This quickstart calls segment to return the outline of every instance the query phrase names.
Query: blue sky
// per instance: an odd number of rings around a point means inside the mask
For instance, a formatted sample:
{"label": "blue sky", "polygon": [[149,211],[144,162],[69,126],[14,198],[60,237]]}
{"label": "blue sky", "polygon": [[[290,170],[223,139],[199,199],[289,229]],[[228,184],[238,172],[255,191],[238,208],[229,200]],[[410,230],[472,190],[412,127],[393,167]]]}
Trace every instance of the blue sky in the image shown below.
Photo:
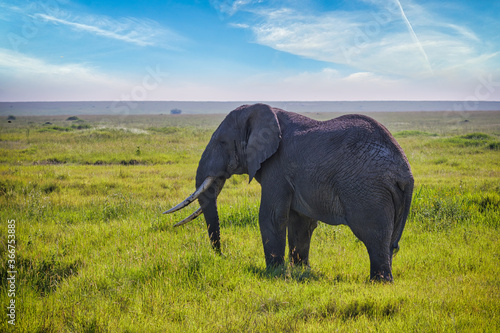
{"label": "blue sky", "polygon": [[65,101],[104,100],[136,101],[151,100],[221,101],[450,100],[500,100],[500,0],[329,0],[325,1],[291,0],[129,1],[104,0],[100,1],[51,0],[36,1],[0,0],[0,101]]}

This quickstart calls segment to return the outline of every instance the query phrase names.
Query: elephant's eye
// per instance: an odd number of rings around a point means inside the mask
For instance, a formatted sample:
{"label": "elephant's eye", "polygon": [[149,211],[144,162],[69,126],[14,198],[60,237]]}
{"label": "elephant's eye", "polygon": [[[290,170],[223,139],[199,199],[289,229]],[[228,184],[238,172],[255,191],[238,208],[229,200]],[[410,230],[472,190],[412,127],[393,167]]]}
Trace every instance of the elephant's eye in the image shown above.
{"label": "elephant's eye", "polygon": [[221,146],[225,147],[226,145],[227,147],[227,142],[224,140],[220,140],[219,142]]}

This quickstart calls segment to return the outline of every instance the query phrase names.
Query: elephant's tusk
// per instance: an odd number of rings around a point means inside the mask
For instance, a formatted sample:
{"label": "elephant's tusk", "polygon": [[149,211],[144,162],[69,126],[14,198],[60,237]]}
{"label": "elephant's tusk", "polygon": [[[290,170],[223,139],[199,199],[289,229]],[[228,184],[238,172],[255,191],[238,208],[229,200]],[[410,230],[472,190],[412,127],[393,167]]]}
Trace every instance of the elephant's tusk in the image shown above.
{"label": "elephant's tusk", "polygon": [[214,177],[207,177],[197,190],[182,202],[176,206],[164,212],[163,214],[168,214],[179,210],[187,206],[195,200],[205,191],[212,185],[216,178]]}
{"label": "elephant's tusk", "polygon": [[192,214],[188,217],[174,225],[174,227],[177,227],[187,223],[197,218],[198,216],[202,214],[202,210],[203,209],[199,208]]}

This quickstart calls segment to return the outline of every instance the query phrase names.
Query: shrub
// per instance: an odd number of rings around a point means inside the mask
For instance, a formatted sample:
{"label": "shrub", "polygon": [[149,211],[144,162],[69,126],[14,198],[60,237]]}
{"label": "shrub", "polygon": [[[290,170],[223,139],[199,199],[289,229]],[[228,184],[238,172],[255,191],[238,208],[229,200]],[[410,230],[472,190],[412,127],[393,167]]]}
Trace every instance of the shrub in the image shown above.
{"label": "shrub", "polygon": [[71,128],[79,130],[85,129],[89,129],[93,127],[89,124],[85,123],[82,124],[78,124],[80,125],[73,124],[71,127]]}
{"label": "shrub", "polygon": [[459,137],[461,138],[469,140],[487,140],[492,139],[492,137],[484,133],[472,133],[465,135]]}
{"label": "shrub", "polygon": [[415,130],[403,130],[405,131],[400,131],[395,133],[394,136],[404,138],[412,136],[437,136],[437,134],[431,133]]}
{"label": "shrub", "polygon": [[470,134],[459,136],[457,136],[450,138],[444,140],[449,143],[454,144],[460,147],[478,147],[483,146],[493,139],[490,135],[483,133],[470,133]]}
{"label": "shrub", "polygon": [[494,141],[496,142],[491,142],[488,146],[489,149],[492,150],[500,150],[500,142],[498,141]]}

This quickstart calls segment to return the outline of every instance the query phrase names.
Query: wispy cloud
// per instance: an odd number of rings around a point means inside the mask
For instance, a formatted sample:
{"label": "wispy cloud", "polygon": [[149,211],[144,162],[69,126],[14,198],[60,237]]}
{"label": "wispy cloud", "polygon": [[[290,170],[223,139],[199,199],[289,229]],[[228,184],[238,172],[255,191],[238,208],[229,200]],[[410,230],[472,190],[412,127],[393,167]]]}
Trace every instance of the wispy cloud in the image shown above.
{"label": "wispy cloud", "polygon": [[219,11],[226,14],[233,15],[239,11],[250,5],[260,4],[264,2],[264,0],[210,0],[211,5]]}
{"label": "wispy cloud", "polygon": [[63,24],[61,25],[66,25],[76,30],[83,31],[106,37],[123,41],[139,45],[140,46],[144,46],[155,45],[150,39],[148,35],[147,38],[142,38],[134,35],[138,35],[135,33],[128,33],[120,34],[114,31],[101,28],[101,27],[75,22],[73,22],[48,15],[44,14],[36,14],[35,17],[40,18],[49,22]]}
{"label": "wispy cloud", "polygon": [[410,22],[407,17],[399,0],[395,0],[401,13],[401,15],[403,19],[407,26],[413,40],[418,47],[421,53],[425,60],[425,62],[431,73],[433,73],[432,68],[432,66],[430,65],[428,57],[423,47]]}
{"label": "wispy cloud", "polygon": [[360,0],[361,9],[346,11],[335,10],[329,11],[321,11],[307,10],[289,5],[272,6],[264,4],[250,4],[238,7],[241,11],[251,13],[245,22],[245,15],[238,15],[238,22],[232,22],[232,26],[252,30],[255,42],[282,51],[320,61],[348,65],[360,71],[372,72],[409,77],[424,77],[433,75],[451,68],[457,68],[471,59],[479,59],[488,51],[482,51],[482,43],[475,33],[466,27],[456,25],[421,5],[405,0],[405,11],[399,1]]}
{"label": "wispy cloud", "polygon": [[116,18],[108,16],[88,13],[86,14],[76,14],[72,11],[66,10],[59,5],[62,1],[54,2],[54,6],[46,4],[42,2],[35,1],[27,3],[16,1],[12,4],[8,4],[0,0],[0,18],[9,21],[26,21],[38,28],[52,25],[61,29],[68,28],[75,31],[128,43],[143,47],[153,46],[171,49],[177,49],[189,41],[187,38],[151,19],[128,17]]}
{"label": "wispy cloud", "polygon": [[74,30],[90,33],[95,35],[141,46],[165,46],[170,48],[174,48],[173,42],[180,42],[186,40],[178,34],[163,27],[155,21],[148,19],[124,18],[118,19],[114,19],[104,16],[89,15],[85,16],[74,16],[68,13],[60,12],[55,15],[50,15],[43,13],[37,13],[32,16],[54,24],[67,26]]}

